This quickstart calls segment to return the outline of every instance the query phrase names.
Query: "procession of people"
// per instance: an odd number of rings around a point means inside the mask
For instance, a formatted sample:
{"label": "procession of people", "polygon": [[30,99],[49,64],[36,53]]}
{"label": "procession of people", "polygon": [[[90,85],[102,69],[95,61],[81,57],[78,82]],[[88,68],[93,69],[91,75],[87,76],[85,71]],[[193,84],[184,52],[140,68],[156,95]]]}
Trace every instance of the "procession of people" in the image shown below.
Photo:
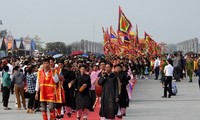
{"label": "procession of people", "polygon": [[[51,120],[62,119],[65,115],[68,117],[72,117],[72,113],[76,112],[76,120],[88,120],[88,114],[92,114],[95,109],[98,99],[100,104],[99,119],[103,120],[107,120],[121,119],[127,115],[126,110],[129,106],[129,102],[132,98],[132,89],[134,81],[139,79],[147,80],[155,74],[155,80],[160,79],[164,89],[164,94],[161,98],[169,98],[173,95],[172,88],[172,82],[173,78],[177,82],[181,82],[185,77],[185,72],[189,78],[188,82],[192,82],[193,73],[196,72],[199,76],[199,68],[200,59],[196,56],[187,55],[183,57],[184,56],[179,53],[160,56],[145,56],[137,58],[129,58],[125,56],[121,57],[115,56],[103,56],[97,57],[91,54],[87,57],[79,56],[64,56],[56,59],[50,56],[44,56],[37,58],[31,57],[9,58],[5,58],[1,60],[2,84],[2,93],[4,110],[11,110],[9,103],[10,92],[12,94],[12,89],[14,89],[16,97],[17,110],[21,110],[21,103],[23,103],[23,108],[26,109],[28,114],[33,114],[40,110],[42,111],[43,120]],[[28,98],[28,108],[26,108],[26,98]],[[50,116],[48,117],[47,109],[48,107]],[[12,67],[8,67],[9,63]],[[15,87],[12,88],[12,83]],[[7,71],[13,71],[10,73]],[[167,90],[169,94],[167,95]]]}

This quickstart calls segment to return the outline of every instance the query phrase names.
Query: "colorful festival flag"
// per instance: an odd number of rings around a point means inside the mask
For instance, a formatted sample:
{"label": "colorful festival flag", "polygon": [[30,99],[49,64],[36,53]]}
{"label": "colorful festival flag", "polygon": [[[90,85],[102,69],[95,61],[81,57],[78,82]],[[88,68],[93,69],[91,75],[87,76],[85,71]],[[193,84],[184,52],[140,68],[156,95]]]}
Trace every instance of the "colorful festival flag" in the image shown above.
{"label": "colorful festival flag", "polygon": [[119,45],[123,45],[122,39],[121,36],[118,36],[118,43]]}
{"label": "colorful festival flag", "polygon": [[118,44],[118,41],[117,38],[118,40],[117,35],[114,31],[111,25],[110,27],[110,42],[113,43]]}
{"label": "colorful festival flag", "polygon": [[125,36],[126,34],[126,37],[129,33],[132,27],[132,24],[131,23],[127,18],[121,9],[121,7],[119,7],[119,15],[118,30],[118,34],[122,35],[120,36]]}
{"label": "colorful festival flag", "polygon": [[104,43],[103,44],[104,53],[107,54],[112,55],[125,56],[129,55],[130,56],[135,56],[137,57],[143,55],[148,55],[149,53],[153,55],[157,55],[161,50],[160,46],[152,39],[150,35],[145,32],[144,31],[145,38],[139,39],[138,31],[138,27],[136,24],[136,31],[135,33],[131,31],[132,26],[131,22],[130,22],[122,11],[120,7],[119,6],[119,11],[118,28],[117,35],[115,32],[112,27],[111,25],[110,27],[110,31],[104,31],[104,28],[102,28],[103,30]]}
{"label": "colorful festival flag", "polygon": [[144,33],[145,39],[147,43],[148,43],[148,42],[153,40],[150,35],[145,32]]}
{"label": "colorful festival flag", "polygon": [[102,27],[104,37],[104,41],[103,48],[105,54],[107,54],[109,50],[108,47],[109,49],[110,36],[109,35],[108,28],[107,31],[104,31],[104,28]]}
{"label": "colorful festival flag", "polygon": [[103,46],[105,46],[109,41],[109,39],[108,28],[107,31],[104,31],[104,28],[102,27],[104,38],[104,42]]}

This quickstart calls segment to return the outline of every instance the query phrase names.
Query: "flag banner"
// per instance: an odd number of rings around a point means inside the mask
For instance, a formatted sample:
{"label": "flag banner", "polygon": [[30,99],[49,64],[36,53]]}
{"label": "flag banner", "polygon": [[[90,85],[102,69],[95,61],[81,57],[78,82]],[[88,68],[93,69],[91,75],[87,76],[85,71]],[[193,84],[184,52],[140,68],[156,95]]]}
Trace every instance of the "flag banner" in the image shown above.
{"label": "flag banner", "polygon": [[105,46],[109,41],[109,37],[108,28],[107,31],[104,31],[104,28],[102,27],[104,39],[104,43],[103,46]]}
{"label": "flag banner", "polygon": [[118,34],[123,35],[121,36],[128,35],[132,27],[132,24],[131,23],[127,18],[121,9],[121,7],[119,7],[119,14],[118,29]]}
{"label": "flag banner", "polygon": [[127,43],[131,42],[130,41],[128,36],[124,36],[124,44],[126,42]]}
{"label": "flag banner", "polygon": [[144,33],[145,39],[147,43],[148,43],[148,42],[153,40],[154,41],[151,37],[150,35],[145,32]]}
{"label": "flag banner", "polygon": [[118,39],[118,45],[123,45],[122,39],[121,36],[118,36],[117,41]]}
{"label": "flag banner", "polygon": [[146,42],[149,42],[149,36],[145,31],[144,33],[144,38]]}
{"label": "flag banner", "polygon": [[150,35],[145,32],[145,36],[146,46],[146,50],[147,48],[148,52],[154,54],[152,55],[156,55],[160,52],[162,51],[159,51],[159,47],[157,46],[160,46],[156,43],[158,42],[156,42],[152,39]]}
{"label": "flag banner", "polygon": [[135,34],[132,30],[128,35],[129,38],[131,42],[134,42],[135,37],[134,39],[135,35]]}
{"label": "flag banner", "polygon": [[138,27],[136,23],[136,30],[135,32],[131,31],[132,27],[132,25],[130,21],[127,18],[120,7],[119,8],[119,13],[118,26],[117,35],[116,33],[113,29],[111,25],[110,27],[110,31],[108,33],[108,28],[106,32],[103,27],[102,29],[103,31],[103,40],[104,38],[103,46],[104,54],[109,55],[125,56],[138,57],[151,54],[152,55],[156,55],[161,52],[161,48],[160,48],[159,44],[152,39],[152,36],[151,36],[145,32],[144,33],[144,38],[139,38]]}
{"label": "flag banner", "polygon": [[110,42],[117,44],[118,44],[118,39],[117,35],[114,31],[111,25],[110,28]]}

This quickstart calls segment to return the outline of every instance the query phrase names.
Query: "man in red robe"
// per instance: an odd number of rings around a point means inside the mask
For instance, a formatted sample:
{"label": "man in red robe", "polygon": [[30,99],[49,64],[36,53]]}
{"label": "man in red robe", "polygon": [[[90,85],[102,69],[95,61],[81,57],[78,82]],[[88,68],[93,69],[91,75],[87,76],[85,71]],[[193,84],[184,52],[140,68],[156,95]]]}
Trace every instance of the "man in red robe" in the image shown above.
{"label": "man in red robe", "polygon": [[54,104],[56,101],[56,84],[59,80],[58,76],[55,69],[50,69],[50,65],[48,57],[43,60],[43,69],[39,70],[38,73],[38,78],[36,84],[36,95],[35,97],[37,101],[38,97],[38,92],[40,92],[40,103],[41,101],[42,110],[43,120],[48,120],[47,113],[47,103],[49,106],[50,116],[50,120],[55,120],[55,113]]}

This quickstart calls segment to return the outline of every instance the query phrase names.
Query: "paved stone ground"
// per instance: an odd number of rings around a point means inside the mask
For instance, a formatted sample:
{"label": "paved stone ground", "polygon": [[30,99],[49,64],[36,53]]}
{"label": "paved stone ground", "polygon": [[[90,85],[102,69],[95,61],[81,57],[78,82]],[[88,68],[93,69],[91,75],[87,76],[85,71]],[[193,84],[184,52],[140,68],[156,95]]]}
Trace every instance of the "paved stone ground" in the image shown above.
{"label": "paved stone ground", "polygon": [[[130,106],[127,111],[127,117],[124,117],[123,120],[173,120],[171,119],[178,120],[199,120],[200,118],[200,93],[198,85],[197,78],[194,78],[194,81],[191,83],[187,83],[188,79],[182,80],[182,82],[178,83],[177,82],[178,91],[178,95],[176,96],[172,96],[172,98],[160,98],[163,94],[163,89],[159,81],[150,79],[148,80],[137,80],[135,87],[133,96],[133,100],[131,100]],[[3,119],[10,120],[42,120],[42,118],[41,113],[31,114],[27,114],[25,110],[16,110],[15,104],[14,99],[15,101],[15,96],[11,94],[9,106],[13,109],[12,110],[8,111],[3,110],[2,103],[0,103],[0,120],[5,120]],[[0,100],[2,99],[1,94],[0,92]]]}
{"label": "paved stone ground", "polygon": [[133,99],[127,112],[127,117],[123,119],[126,120],[176,120],[199,120],[200,118],[200,91],[198,85],[198,79],[199,78],[195,77],[192,83],[188,83],[188,79],[187,78],[181,82],[176,83],[178,88],[178,92],[177,96],[173,96],[170,98],[161,98],[162,95],[163,97],[163,89],[161,86],[160,82],[156,80],[137,80],[137,82],[134,90]]}

